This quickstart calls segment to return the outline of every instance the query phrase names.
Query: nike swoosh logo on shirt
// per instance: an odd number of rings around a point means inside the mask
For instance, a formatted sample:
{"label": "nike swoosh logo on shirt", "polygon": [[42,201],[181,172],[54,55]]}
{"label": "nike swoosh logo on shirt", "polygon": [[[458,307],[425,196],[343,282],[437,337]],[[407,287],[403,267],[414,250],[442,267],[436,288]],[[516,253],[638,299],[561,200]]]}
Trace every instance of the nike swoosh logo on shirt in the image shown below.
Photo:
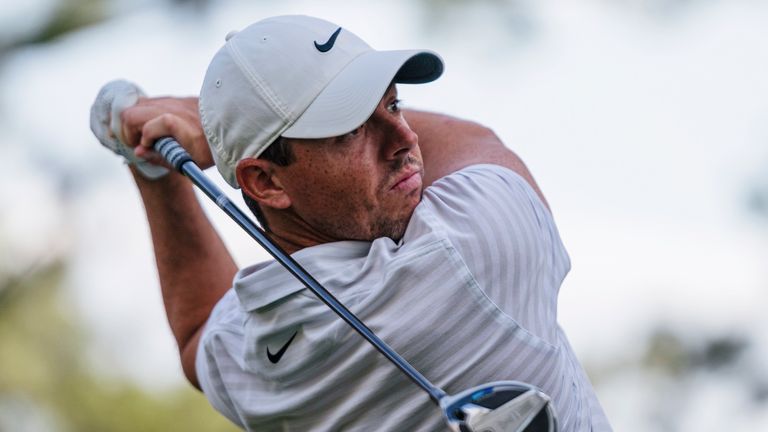
{"label": "nike swoosh logo on shirt", "polygon": [[332,49],[339,34],[342,29],[340,26],[330,37],[328,41],[323,44],[320,44],[316,41],[313,42],[318,51],[322,52],[326,52]]}
{"label": "nike swoosh logo on shirt", "polygon": [[270,361],[274,364],[278,363],[285,353],[288,347],[294,339],[298,332],[294,332],[290,339],[283,345],[277,353],[273,354],[270,351],[268,346],[267,349],[267,356]]}

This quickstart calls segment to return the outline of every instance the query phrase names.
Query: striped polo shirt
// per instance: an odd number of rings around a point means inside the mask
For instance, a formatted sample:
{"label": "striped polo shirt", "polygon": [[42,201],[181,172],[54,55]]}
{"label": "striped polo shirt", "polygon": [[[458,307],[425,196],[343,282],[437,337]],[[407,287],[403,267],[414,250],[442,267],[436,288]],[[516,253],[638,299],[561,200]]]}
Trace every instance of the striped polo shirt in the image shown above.
{"label": "striped polo shirt", "polygon": [[[522,381],[535,385],[552,397],[561,431],[611,431],[593,389],[557,321],[557,297],[560,286],[571,265],[551,215],[529,184],[521,176],[503,167],[485,164],[468,167],[445,177],[426,188],[400,242],[383,237],[372,242],[348,241],[329,243],[303,249],[291,255],[369,327],[435,385],[452,394],[483,383],[502,380]],[[234,285],[216,305],[206,325],[199,345],[196,368],[202,389],[214,408],[245,430],[272,431],[446,431],[440,409],[424,393],[274,260],[245,268],[236,275]]]}

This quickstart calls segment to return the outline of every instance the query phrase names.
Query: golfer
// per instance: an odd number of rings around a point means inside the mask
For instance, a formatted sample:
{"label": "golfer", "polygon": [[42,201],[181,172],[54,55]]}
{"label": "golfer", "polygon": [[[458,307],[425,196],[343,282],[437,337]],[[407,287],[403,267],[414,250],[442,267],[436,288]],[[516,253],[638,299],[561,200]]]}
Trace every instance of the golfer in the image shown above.
{"label": "golfer", "polygon": [[442,115],[401,109],[397,84],[424,84],[440,77],[444,64],[437,54],[424,50],[376,51],[344,27],[304,15],[268,18],[229,36],[208,67],[199,98],[143,98],[135,88],[120,82],[104,87],[92,109],[92,128],[102,143],[128,159],[146,209],[168,319],[179,346],[183,372],[217,410],[242,429],[264,431],[435,431],[446,429],[439,412],[426,395],[276,262],[262,262],[239,270],[201,208],[186,177],[167,170],[151,146],[161,136],[174,136],[203,169],[215,165],[227,183],[241,190],[246,202],[269,236],[429,380],[450,394],[489,381],[514,380],[536,385],[552,398],[561,431],[609,431],[610,427],[584,371],[557,322],[557,292],[571,265],[546,202],[524,163],[486,127]]}

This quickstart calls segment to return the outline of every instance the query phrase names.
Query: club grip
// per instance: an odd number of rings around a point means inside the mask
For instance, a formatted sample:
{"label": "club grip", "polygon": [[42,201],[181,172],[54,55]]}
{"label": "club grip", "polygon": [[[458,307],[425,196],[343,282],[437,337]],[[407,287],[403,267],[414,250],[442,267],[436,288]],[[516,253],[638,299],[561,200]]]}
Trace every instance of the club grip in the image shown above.
{"label": "club grip", "polygon": [[180,144],[172,137],[163,137],[156,141],[154,149],[162,155],[167,162],[173,166],[176,170],[180,171],[183,164],[189,161],[193,161],[188,152],[182,148]]}

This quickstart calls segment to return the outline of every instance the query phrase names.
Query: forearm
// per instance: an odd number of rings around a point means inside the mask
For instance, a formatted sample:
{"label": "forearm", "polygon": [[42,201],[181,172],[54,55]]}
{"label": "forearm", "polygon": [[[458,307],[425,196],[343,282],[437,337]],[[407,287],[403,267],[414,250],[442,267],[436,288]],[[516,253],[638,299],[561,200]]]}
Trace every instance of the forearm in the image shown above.
{"label": "forearm", "polygon": [[134,176],[144,204],[151,233],[162,294],[168,320],[179,347],[184,372],[192,384],[198,386],[194,369],[194,357],[200,330],[207,319],[214,305],[229,288],[237,268],[224,244],[206,217],[194,193],[191,183],[179,174],[173,173],[157,181],[149,181],[134,172]]}

